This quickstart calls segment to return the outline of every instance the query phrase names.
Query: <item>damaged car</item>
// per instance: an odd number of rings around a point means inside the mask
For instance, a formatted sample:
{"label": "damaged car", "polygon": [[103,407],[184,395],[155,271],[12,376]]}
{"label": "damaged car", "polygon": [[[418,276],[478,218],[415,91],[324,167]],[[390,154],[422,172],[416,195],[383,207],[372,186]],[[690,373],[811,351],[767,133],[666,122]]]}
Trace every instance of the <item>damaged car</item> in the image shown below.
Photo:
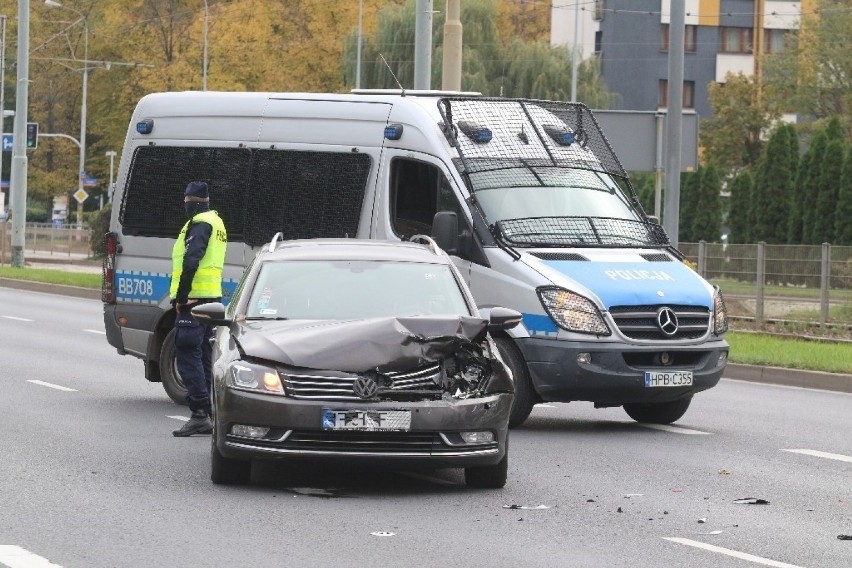
{"label": "damaged car", "polygon": [[218,484],[250,483],[253,460],[287,459],[358,460],[394,468],[464,468],[465,482],[471,487],[500,488],[506,483],[508,462],[508,421],[514,394],[512,374],[501,359],[493,339],[520,322],[520,313],[496,306],[481,313],[450,257],[426,236],[407,243],[345,239],[282,241],[279,234],[259,252],[244,274],[229,305],[207,304],[194,308],[193,313],[219,327],[215,337],[212,387],[214,428],[211,452],[211,480]]}

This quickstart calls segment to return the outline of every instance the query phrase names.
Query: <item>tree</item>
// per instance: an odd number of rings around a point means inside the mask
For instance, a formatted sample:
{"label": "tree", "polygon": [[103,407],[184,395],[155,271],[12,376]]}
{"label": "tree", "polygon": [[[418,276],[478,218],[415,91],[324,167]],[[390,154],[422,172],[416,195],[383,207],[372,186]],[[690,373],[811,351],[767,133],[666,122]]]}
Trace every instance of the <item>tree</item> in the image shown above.
{"label": "tree", "polygon": [[849,31],[852,27],[852,11],[847,0],[817,0],[817,9],[814,13],[803,12],[798,33],[787,34],[787,48],[781,52],[767,57],[764,64],[766,82],[778,93],[778,100],[783,101],[789,110],[818,119],[829,117],[840,117],[847,137],[852,133],[852,52],[849,48]]}
{"label": "tree", "polygon": [[814,245],[833,241],[835,224],[834,224],[836,209],[838,202],[838,193],[843,171],[843,166],[845,155],[845,144],[840,140],[835,139],[829,141],[825,149],[822,169],[820,173],[818,190],[814,206],[814,222],[811,227],[810,240]]}
{"label": "tree", "polygon": [[794,163],[798,160],[798,155],[791,155],[790,129],[783,125],[775,129],[769,140],[765,153],[760,163],[758,179],[752,195],[756,216],[756,222],[753,232],[753,236],[770,244],[787,243],[788,207],[793,188]]}
{"label": "tree", "polygon": [[761,156],[763,144],[761,134],[780,117],[780,109],[765,97],[758,97],[758,85],[753,78],[740,73],[736,75],[729,73],[724,83],[711,83],[708,88],[708,98],[715,117],[701,122],[701,133],[704,161],[720,166],[725,172],[755,165]]}
{"label": "tree", "polygon": [[678,233],[679,241],[686,242],[697,242],[699,238],[696,228],[697,219],[700,214],[699,209],[700,189],[700,178],[702,174],[702,167],[696,172],[685,172],[681,173],[680,193],[679,221],[678,225],[679,229]]}
{"label": "tree", "polygon": [[844,246],[848,246],[852,245],[852,145],[848,145],[843,168],[843,172],[838,190],[837,207],[835,214],[834,237],[834,244]]}
{"label": "tree", "polygon": [[802,230],[802,244],[819,244],[813,240],[815,223],[819,223],[815,206],[820,190],[821,174],[824,161],[826,147],[828,143],[828,138],[825,131],[820,131],[814,138],[807,152],[810,156],[805,162],[807,169],[802,168],[800,178],[802,182],[798,189],[802,192],[801,201],[803,205]]}
{"label": "tree", "polygon": [[698,186],[694,233],[694,240],[704,240],[710,242],[718,242],[721,234],[721,203],[720,196],[722,183],[719,170],[716,166],[711,165],[700,168],[698,180]]}
{"label": "tree", "polygon": [[728,243],[746,243],[752,240],[748,215],[750,208],[751,195],[753,183],[753,176],[749,170],[742,170],[732,179],[729,185],[731,195],[729,204],[728,223],[730,231]]}

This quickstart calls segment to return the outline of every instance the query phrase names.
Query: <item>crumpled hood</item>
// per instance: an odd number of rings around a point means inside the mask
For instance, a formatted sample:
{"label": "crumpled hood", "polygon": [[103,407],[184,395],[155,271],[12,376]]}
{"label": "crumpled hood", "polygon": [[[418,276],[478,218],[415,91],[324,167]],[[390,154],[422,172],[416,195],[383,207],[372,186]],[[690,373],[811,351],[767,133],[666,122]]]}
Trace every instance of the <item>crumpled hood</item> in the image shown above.
{"label": "crumpled hood", "polygon": [[415,316],[398,318],[390,317],[342,321],[330,320],[243,321],[233,330],[236,340],[247,356],[261,358],[291,366],[358,373],[378,369],[383,372],[406,370],[446,358],[454,353],[460,344],[472,341],[485,330],[488,322],[482,318],[466,316]]}

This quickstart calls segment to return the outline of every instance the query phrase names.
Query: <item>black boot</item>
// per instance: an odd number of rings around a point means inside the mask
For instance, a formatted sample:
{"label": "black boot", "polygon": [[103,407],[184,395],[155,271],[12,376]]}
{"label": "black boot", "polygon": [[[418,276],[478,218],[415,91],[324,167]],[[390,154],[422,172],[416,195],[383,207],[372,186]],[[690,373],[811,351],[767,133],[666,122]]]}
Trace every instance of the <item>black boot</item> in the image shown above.
{"label": "black boot", "polygon": [[189,420],[180,428],[172,432],[175,437],[187,437],[196,434],[212,434],[213,426],[209,413],[204,409],[198,409],[193,411]]}

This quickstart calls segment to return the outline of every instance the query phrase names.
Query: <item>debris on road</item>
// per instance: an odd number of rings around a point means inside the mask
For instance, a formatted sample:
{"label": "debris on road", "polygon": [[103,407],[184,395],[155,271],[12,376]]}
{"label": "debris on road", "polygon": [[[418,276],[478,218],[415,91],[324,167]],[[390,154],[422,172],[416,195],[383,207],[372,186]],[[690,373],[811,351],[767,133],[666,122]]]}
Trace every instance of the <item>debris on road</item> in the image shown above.
{"label": "debris on road", "polygon": [[701,518],[696,521],[700,524],[705,524],[707,522],[707,518]]}
{"label": "debris on road", "polygon": [[726,475],[724,476],[731,475],[731,471],[726,469],[721,469],[719,472],[720,475]]}
{"label": "debris on road", "polygon": [[503,508],[506,509],[519,510],[517,509],[526,510],[541,510],[548,509],[551,507],[544,505],[531,506],[512,504],[510,505],[503,505]]}
{"label": "debris on road", "polygon": [[843,540],[852,541],[852,535],[848,535],[842,534],[837,536],[838,540]]}
{"label": "debris on road", "polygon": [[748,498],[743,498],[734,500],[733,503],[738,504],[766,505],[770,502],[764,499],[750,497]]}

